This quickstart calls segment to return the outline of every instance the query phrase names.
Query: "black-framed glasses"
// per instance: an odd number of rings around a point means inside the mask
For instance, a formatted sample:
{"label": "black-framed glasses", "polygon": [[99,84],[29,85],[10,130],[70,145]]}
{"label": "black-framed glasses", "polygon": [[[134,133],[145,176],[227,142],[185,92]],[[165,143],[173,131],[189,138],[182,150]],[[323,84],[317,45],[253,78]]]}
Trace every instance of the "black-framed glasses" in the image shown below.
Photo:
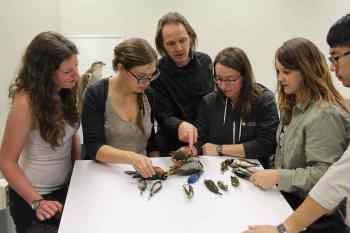
{"label": "black-framed glasses", "polygon": [[157,69],[154,73],[153,73],[149,75],[146,75],[138,76],[129,70],[127,71],[136,79],[138,84],[146,84],[150,82],[156,77],[157,77],[159,73]]}
{"label": "black-framed glasses", "polygon": [[332,56],[328,58],[331,64],[338,64],[340,58],[350,55],[350,51],[348,51],[344,53],[337,56],[333,57]]}
{"label": "black-framed glasses", "polygon": [[234,78],[223,78],[217,75],[214,76],[214,80],[218,85],[222,84],[229,85],[234,85],[237,81],[241,79],[241,76]]}

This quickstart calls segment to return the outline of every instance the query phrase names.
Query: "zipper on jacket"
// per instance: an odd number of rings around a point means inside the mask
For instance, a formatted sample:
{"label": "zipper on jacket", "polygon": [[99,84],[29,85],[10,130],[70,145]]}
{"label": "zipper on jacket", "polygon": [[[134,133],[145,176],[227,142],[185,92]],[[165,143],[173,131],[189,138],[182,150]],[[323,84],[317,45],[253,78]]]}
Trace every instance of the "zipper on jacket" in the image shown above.
{"label": "zipper on jacket", "polygon": [[[226,97],[225,100],[224,116],[223,121],[223,125],[225,124],[226,120],[227,109],[227,105],[228,97]],[[242,128],[242,120],[240,116],[239,125],[239,129],[238,140],[237,142],[240,142],[241,138]],[[236,126],[234,119],[233,122],[233,144],[236,144],[236,136],[235,130]]]}
{"label": "zipper on jacket", "polygon": [[224,115],[223,121],[223,125],[224,125],[226,120],[227,106],[227,99],[228,99],[226,96],[225,102]]}

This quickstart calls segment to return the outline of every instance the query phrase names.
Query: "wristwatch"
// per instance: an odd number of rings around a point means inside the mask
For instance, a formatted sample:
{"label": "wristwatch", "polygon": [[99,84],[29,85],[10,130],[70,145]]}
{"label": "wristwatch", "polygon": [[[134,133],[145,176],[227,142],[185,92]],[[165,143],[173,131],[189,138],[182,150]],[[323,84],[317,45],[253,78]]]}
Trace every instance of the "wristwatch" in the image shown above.
{"label": "wristwatch", "polygon": [[276,227],[278,232],[279,233],[288,233],[286,228],[283,223],[281,224],[280,224]]}
{"label": "wristwatch", "polygon": [[35,211],[39,208],[41,201],[45,200],[43,199],[36,199],[38,200],[33,200],[30,205],[33,211],[34,210]]}
{"label": "wristwatch", "polygon": [[217,145],[216,150],[219,156],[222,156],[223,154],[223,145]]}

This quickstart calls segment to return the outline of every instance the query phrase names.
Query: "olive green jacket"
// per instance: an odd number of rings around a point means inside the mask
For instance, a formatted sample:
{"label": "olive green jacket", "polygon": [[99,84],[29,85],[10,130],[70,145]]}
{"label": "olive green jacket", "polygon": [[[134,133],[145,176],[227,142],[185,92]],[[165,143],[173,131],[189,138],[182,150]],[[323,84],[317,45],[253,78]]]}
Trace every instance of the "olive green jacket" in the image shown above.
{"label": "olive green jacket", "polygon": [[278,190],[289,192],[297,192],[304,196],[308,193],[326,171],[328,167],[338,160],[345,150],[348,144],[346,136],[346,127],[350,122],[340,110],[333,105],[323,102],[312,102],[307,106],[297,105],[294,110],[291,121],[288,126],[284,126],[284,133],[282,137],[281,136],[283,117],[277,131],[277,147],[275,159],[275,168],[278,169],[280,178],[278,185]]}

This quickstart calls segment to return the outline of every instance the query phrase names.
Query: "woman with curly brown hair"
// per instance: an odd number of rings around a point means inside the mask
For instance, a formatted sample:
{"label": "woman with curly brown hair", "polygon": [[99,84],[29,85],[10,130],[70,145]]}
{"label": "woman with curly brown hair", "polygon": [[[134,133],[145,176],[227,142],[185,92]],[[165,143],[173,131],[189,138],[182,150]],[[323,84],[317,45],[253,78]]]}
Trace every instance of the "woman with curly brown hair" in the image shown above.
{"label": "woman with curly brown hair", "polygon": [[72,168],[72,160],[78,159],[80,155],[80,140],[76,133],[78,127],[79,117],[76,94],[77,90],[76,86],[78,75],[77,49],[74,44],[56,32],[44,32],[37,35],[28,46],[22,59],[22,63],[14,83],[10,86],[9,96],[12,100],[12,105],[8,117],[0,152],[0,168],[10,186],[10,211],[15,223],[18,233],[24,233],[33,221],[37,219],[41,221],[46,220],[52,221],[53,217],[58,215],[62,210],[67,190],[67,184]]}

